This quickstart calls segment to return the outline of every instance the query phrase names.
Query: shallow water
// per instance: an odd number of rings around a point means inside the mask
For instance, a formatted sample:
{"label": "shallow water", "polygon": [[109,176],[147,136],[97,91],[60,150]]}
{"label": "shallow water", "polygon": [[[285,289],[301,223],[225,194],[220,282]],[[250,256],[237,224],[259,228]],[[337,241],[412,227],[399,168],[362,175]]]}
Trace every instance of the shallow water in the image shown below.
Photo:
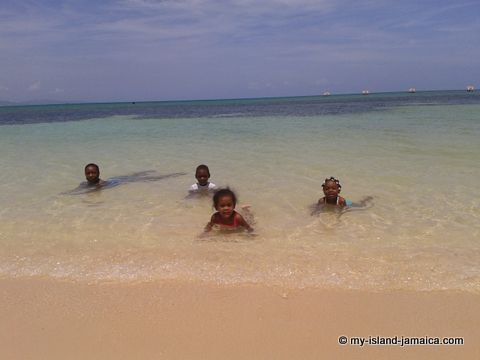
{"label": "shallow water", "polygon": [[[458,290],[480,293],[479,201],[480,98],[453,92],[393,98],[392,94],[344,97],[252,100],[224,102],[175,103],[159,115],[161,103],[132,109],[125,104],[109,105],[96,104],[0,109],[0,118],[14,119],[0,126],[1,202],[0,207],[0,276],[47,276],[92,282],[103,281],[144,281],[172,279],[228,284],[257,283],[290,289],[307,287],[373,290]],[[194,168],[202,162],[210,166],[212,182],[220,186],[230,186],[236,191],[241,204],[250,203],[256,219],[255,233],[214,231],[208,238],[197,238],[213,212],[210,197],[185,198],[194,179]],[[158,176],[185,171],[188,175],[154,181],[126,183],[97,192],[78,195],[61,195],[83,181],[83,167],[90,162],[98,163],[103,179],[153,169]],[[343,189],[341,195],[355,202],[368,195],[375,197],[371,206],[341,213],[334,210],[310,217],[311,207],[322,195],[321,182],[330,175],[340,179]],[[35,112],[46,122],[36,121]]]}

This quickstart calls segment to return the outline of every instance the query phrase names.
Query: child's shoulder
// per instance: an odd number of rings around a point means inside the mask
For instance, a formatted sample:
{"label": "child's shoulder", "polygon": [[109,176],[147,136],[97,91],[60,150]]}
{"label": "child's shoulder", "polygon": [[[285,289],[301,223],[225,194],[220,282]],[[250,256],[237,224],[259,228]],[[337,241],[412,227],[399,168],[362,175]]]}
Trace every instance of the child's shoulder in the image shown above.
{"label": "child's shoulder", "polygon": [[353,203],[352,201],[345,198],[339,196],[339,205],[346,206],[352,205]]}
{"label": "child's shoulder", "polygon": [[217,190],[218,188],[216,185],[210,182],[203,186],[198,183],[198,182],[190,186],[190,191],[201,190],[205,189],[212,190]]}

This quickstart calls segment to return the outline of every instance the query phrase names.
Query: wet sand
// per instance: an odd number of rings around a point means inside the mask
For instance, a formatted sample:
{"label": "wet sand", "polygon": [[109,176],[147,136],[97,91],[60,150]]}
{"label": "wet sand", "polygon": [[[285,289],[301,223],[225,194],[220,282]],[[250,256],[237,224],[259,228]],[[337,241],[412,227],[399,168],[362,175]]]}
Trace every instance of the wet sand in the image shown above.
{"label": "wet sand", "polygon": [[[4,279],[0,280],[1,293],[0,298],[0,359],[281,359],[407,359],[477,359],[480,352],[480,294],[443,292],[427,293],[410,292],[370,293],[355,291],[317,290],[299,290],[291,291],[254,285],[234,286],[219,286],[196,283],[164,282],[160,283],[118,284],[111,283],[91,284],[45,279]],[[349,337],[403,337],[462,337],[465,345],[367,345],[340,345],[337,340],[343,335]]]}

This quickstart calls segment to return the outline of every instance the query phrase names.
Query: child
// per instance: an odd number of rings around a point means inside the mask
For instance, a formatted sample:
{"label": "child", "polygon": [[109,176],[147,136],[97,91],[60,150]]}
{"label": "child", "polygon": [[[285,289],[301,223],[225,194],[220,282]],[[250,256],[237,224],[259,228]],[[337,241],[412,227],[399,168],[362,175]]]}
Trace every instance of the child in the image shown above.
{"label": "child", "polygon": [[70,195],[82,194],[104,188],[109,188],[117,185],[121,183],[145,181],[152,181],[185,175],[187,173],[175,173],[164,175],[149,175],[156,171],[150,170],[138,172],[131,175],[116,176],[105,180],[100,179],[100,175],[99,166],[93,163],[88,163],[85,167],[84,173],[87,181],[80,183],[78,187],[72,190],[62,193],[63,194],[72,194]]}
{"label": "child", "polygon": [[[254,230],[245,220],[242,215],[238,213],[234,210],[236,205],[236,197],[233,191],[228,188],[224,189],[221,189],[216,192],[213,198],[213,203],[217,212],[212,215],[210,220],[204,228],[204,233],[211,231],[214,225],[216,224],[220,225],[220,229],[232,229],[238,226],[241,226],[246,228],[248,232],[252,232]],[[248,206],[242,206],[242,209],[247,210]]]}
{"label": "child", "polygon": [[117,185],[119,183],[117,179],[110,179],[104,180],[100,179],[100,173],[98,165],[90,163],[85,166],[84,173],[87,181],[80,183],[78,187],[72,190],[64,192],[60,194],[71,195],[84,194],[98,190],[104,187],[109,187]]}
{"label": "child", "polygon": [[86,187],[91,188],[99,189],[100,188],[108,182],[106,181],[102,180],[98,177],[100,176],[99,166],[93,163],[90,163],[85,166],[85,175],[87,182]]}
{"label": "child", "polygon": [[205,191],[211,192],[215,192],[217,190],[217,186],[209,181],[210,175],[208,166],[202,164],[196,168],[195,177],[198,182],[194,184],[190,187],[189,193],[192,194]]}
{"label": "child", "polygon": [[333,177],[329,178],[331,179],[326,179],[322,185],[323,190],[325,197],[318,199],[318,204],[327,204],[331,205],[344,206],[352,204],[350,201],[345,199],[339,195],[342,187],[339,181]]}
{"label": "child", "polygon": [[[339,181],[333,177],[330,178],[325,180],[322,185],[323,191],[325,196],[319,199],[317,204],[313,205],[313,210],[311,213],[312,216],[321,212],[323,207],[326,205],[338,206],[342,208],[341,212],[339,216],[347,212],[353,208],[366,208],[369,204],[369,206],[373,205],[373,196],[366,196],[358,202],[353,203],[352,201],[345,199],[339,195],[342,187]],[[343,207],[348,206],[348,209]]]}

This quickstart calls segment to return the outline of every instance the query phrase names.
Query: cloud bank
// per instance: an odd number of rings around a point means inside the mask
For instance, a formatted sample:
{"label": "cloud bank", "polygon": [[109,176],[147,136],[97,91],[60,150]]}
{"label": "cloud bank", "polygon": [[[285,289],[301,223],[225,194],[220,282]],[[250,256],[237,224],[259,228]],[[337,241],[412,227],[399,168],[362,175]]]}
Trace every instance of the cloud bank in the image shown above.
{"label": "cloud bank", "polygon": [[476,16],[478,5],[471,1],[418,1],[388,2],[378,0],[340,1],[287,0],[243,1],[186,0],[62,1],[4,0],[0,9],[0,38],[1,82],[2,96],[8,93],[11,101],[29,100],[34,95],[42,98],[53,93],[58,100],[95,101],[132,101],[310,95],[324,93],[356,93],[367,87],[370,91],[402,91],[412,86],[420,90],[460,89],[480,81],[480,52],[476,44],[480,43],[480,26]]}

